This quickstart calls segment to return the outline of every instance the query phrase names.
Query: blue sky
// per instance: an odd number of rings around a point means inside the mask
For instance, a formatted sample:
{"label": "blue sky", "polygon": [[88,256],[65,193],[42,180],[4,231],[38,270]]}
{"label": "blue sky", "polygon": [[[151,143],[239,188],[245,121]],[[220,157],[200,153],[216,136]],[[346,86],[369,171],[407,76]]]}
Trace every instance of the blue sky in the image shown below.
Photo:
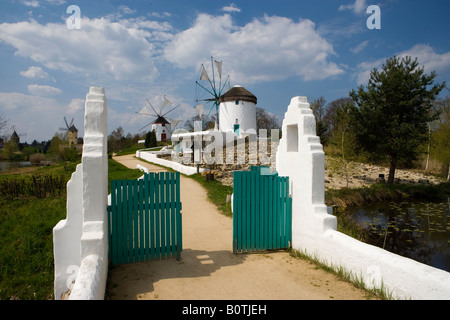
{"label": "blue sky", "polygon": [[[115,0],[84,1],[68,0],[0,0],[0,110],[19,133],[26,134],[21,141],[48,140],[64,125],[63,117],[74,118],[77,127],[83,136],[84,100],[90,86],[101,86],[105,88],[108,101],[108,127],[110,132],[121,125],[127,133],[135,134],[153,118],[135,114],[145,105],[147,98],[158,108],[164,95],[179,107],[167,117],[184,121],[195,115],[195,81],[199,79],[202,63],[208,63],[211,56],[223,62],[223,74],[230,75],[231,85],[242,85],[258,97],[258,106],[282,118],[292,97],[305,95],[310,100],[323,96],[328,102],[347,96],[350,91],[367,82],[371,70],[380,66],[388,57],[409,55],[417,58],[427,72],[436,71],[438,82],[450,81],[449,0],[414,1],[407,0],[324,0],[314,1],[292,0],[237,0],[231,1],[209,0],[137,0],[133,1]],[[370,4],[379,6],[381,13],[381,29],[368,30],[366,22],[371,15],[365,12]],[[80,29],[69,29],[65,21],[73,14],[65,12],[71,4],[80,7]]]}

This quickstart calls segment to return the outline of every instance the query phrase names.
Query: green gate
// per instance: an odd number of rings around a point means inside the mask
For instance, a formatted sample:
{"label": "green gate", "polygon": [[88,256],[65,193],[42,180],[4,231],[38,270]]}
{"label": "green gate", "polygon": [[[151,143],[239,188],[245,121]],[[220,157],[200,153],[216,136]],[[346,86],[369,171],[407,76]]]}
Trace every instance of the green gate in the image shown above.
{"label": "green gate", "polygon": [[143,178],[138,180],[111,180],[111,204],[108,208],[109,256],[113,265],[173,257],[179,258],[182,248],[182,225],[180,191],[180,172],[145,173]]}
{"label": "green gate", "polygon": [[288,177],[279,177],[276,172],[271,172],[268,167],[251,167],[250,171],[235,171],[233,175],[234,194],[233,197],[233,253],[242,252],[257,251],[289,248],[291,240],[291,210],[292,200],[289,194],[289,181]]}

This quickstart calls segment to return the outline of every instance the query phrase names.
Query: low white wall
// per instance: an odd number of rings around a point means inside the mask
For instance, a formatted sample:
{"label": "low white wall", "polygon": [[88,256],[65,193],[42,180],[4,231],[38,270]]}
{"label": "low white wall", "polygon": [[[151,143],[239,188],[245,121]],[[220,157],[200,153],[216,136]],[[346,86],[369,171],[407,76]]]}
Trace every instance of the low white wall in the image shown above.
{"label": "low white wall", "polygon": [[389,252],[380,248],[360,242],[337,231],[337,218],[331,215],[331,208],[327,208],[324,201],[324,163],[325,157],[320,140],[316,135],[315,119],[306,97],[293,97],[284,118],[282,128],[283,136],[280,142],[276,157],[276,168],[280,176],[288,176],[291,184],[292,204],[292,247],[331,266],[342,268],[357,278],[362,280],[370,288],[384,289],[396,299],[450,299],[450,273]]}
{"label": "low white wall", "polygon": [[[146,151],[142,151],[138,150],[136,153],[136,157],[147,161],[153,163],[167,167],[186,175],[192,175],[197,173],[197,169],[196,167],[186,166],[176,162],[159,158],[157,157],[157,153]],[[203,172],[205,169],[200,167],[199,172]]]}

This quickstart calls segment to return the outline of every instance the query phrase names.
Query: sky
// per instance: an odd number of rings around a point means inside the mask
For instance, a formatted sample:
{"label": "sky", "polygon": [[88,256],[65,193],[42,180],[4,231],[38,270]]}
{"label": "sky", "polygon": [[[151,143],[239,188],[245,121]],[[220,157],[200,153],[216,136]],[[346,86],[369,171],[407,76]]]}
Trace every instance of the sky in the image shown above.
{"label": "sky", "polygon": [[[202,65],[211,66],[211,57],[222,62],[222,78],[229,78],[230,86],[242,85],[258,98],[258,106],[282,119],[293,96],[306,96],[310,102],[322,96],[328,102],[347,96],[351,90],[367,84],[371,70],[381,67],[384,62],[395,55],[416,57],[427,73],[437,72],[436,82],[450,82],[450,19],[450,1],[446,0],[323,0],[315,1],[293,0],[236,0],[232,1],[210,0],[96,0],[0,0],[0,112],[21,136],[21,142],[49,140],[65,126],[64,116],[78,128],[79,136],[83,136],[85,98],[91,86],[105,87],[108,104],[108,133],[121,126],[126,134],[144,133],[140,130],[155,118],[136,113],[150,102],[159,111],[165,95],[174,105],[163,108],[163,114],[179,104],[177,109],[167,114],[167,118],[185,121],[197,114],[195,106],[202,89],[195,83],[200,79]],[[372,4],[379,8],[379,15],[367,10]],[[445,88],[441,94],[444,98],[450,93]],[[380,22],[379,28],[373,28],[374,22]]]}

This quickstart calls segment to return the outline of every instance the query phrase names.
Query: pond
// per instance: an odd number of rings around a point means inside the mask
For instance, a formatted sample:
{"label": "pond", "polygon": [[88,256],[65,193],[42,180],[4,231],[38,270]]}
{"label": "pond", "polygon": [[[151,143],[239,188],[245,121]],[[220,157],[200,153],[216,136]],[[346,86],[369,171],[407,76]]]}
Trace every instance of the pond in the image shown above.
{"label": "pond", "polygon": [[0,161],[0,172],[7,171],[12,170],[10,169],[25,167],[29,166],[32,164],[28,161]]}
{"label": "pond", "polygon": [[393,202],[368,208],[360,209],[353,213],[353,217],[360,226],[367,230],[369,237],[366,242],[402,256],[407,257],[434,267],[450,272],[450,198],[444,201],[438,202],[405,202],[397,203]]}

